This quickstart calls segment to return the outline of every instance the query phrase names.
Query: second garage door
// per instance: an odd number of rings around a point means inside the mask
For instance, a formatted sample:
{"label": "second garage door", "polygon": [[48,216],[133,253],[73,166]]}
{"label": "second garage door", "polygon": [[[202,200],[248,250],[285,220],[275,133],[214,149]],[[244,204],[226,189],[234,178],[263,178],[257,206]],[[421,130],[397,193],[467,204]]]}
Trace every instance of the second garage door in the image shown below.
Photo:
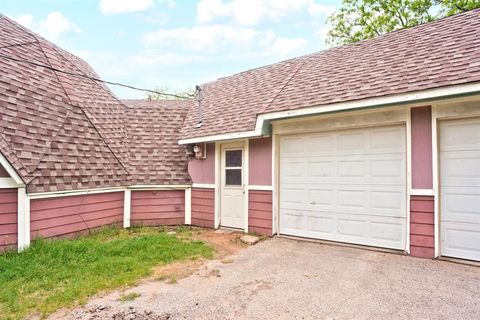
{"label": "second garage door", "polygon": [[280,149],[279,232],[283,234],[382,247],[401,250],[405,248],[406,224],[406,147],[404,126],[393,126],[284,136],[280,138]]}

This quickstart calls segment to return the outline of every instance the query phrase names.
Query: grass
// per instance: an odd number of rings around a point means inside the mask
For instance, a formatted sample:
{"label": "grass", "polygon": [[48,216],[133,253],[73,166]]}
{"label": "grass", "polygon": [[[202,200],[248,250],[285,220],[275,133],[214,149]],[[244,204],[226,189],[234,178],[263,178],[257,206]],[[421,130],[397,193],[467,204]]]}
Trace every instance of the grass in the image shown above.
{"label": "grass", "polygon": [[141,296],[140,294],[135,292],[132,292],[127,294],[123,294],[116,300],[123,302],[132,301]]}
{"label": "grass", "polygon": [[100,230],[90,235],[72,240],[65,239],[53,240],[40,239],[33,242],[30,248],[20,254],[10,252],[0,255],[0,319],[22,319],[33,314],[43,318],[62,307],[69,307],[86,302],[90,296],[105,290],[132,285],[139,279],[149,276],[154,266],[197,257],[212,257],[212,249],[199,241],[188,240],[188,237],[179,238],[167,234],[163,229],[147,228],[134,228],[126,230],[112,227]]}

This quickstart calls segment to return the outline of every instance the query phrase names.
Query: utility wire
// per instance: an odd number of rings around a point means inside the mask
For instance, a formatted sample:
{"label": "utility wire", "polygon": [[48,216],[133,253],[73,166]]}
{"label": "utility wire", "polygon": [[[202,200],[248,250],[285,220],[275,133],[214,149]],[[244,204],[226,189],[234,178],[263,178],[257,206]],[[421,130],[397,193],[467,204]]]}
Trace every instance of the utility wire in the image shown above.
{"label": "utility wire", "polygon": [[[0,54],[0,58],[4,58],[5,59],[28,64],[39,67],[42,67],[53,71],[58,72],[69,75],[87,79],[92,80],[96,82],[100,82],[116,86],[124,87],[130,89],[139,91],[148,92],[180,99],[188,99],[193,97],[193,95],[182,96],[175,94],[156,91],[154,90],[141,88],[129,85],[116,82],[108,81],[97,78],[91,77],[83,74],[71,72],[59,69],[46,65],[24,59],[12,57],[7,55]],[[18,46],[27,44],[26,43],[22,44],[18,44]]]}

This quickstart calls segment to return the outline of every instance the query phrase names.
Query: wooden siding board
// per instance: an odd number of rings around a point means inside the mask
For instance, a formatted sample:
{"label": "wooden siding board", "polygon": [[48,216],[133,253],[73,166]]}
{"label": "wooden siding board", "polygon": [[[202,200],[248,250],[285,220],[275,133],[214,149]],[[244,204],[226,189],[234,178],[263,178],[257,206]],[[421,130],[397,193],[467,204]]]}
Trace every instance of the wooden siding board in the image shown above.
{"label": "wooden siding board", "polygon": [[18,208],[18,190],[12,188],[10,189],[0,189],[0,252],[7,250],[15,250],[17,247],[17,233],[18,229],[17,224],[18,216],[17,212]]}
{"label": "wooden siding board", "polygon": [[141,191],[132,191],[131,204],[131,221],[132,225],[156,226],[165,225],[175,225],[184,224],[185,220],[185,190],[163,190],[147,191],[143,190]]}
{"label": "wooden siding board", "polygon": [[191,224],[197,226],[212,228],[214,227],[215,200],[214,189],[192,188],[192,197],[191,220]]}
{"label": "wooden siding board", "polygon": [[110,193],[80,195],[55,198],[35,199],[31,199],[31,235],[32,239],[36,237],[46,237],[72,236],[78,233],[82,233],[94,228],[106,225],[117,224],[123,222],[123,192],[108,192]]}
{"label": "wooden siding board", "polygon": [[261,235],[272,236],[272,191],[265,191],[249,190],[249,217],[248,221],[249,225],[249,231],[257,233]]}
{"label": "wooden siding board", "polygon": [[428,258],[433,259],[435,252],[434,248],[435,244],[434,232],[434,197],[430,196],[412,196],[410,200],[410,254],[415,257]]}

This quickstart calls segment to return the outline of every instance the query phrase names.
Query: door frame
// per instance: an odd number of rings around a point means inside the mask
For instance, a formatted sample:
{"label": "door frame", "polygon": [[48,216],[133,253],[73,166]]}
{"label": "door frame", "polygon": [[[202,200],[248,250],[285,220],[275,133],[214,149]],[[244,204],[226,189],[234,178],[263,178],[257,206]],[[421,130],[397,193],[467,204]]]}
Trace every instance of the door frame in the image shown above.
{"label": "door frame", "polygon": [[433,177],[434,199],[434,235],[435,239],[434,244],[434,252],[435,258],[441,257],[441,239],[440,229],[441,217],[440,194],[440,184],[441,180],[440,171],[440,136],[439,123],[446,120],[456,120],[480,117],[480,108],[477,107],[480,103],[480,97],[474,97],[462,98],[458,99],[458,100],[434,103],[431,104],[432,112],[432,161]]}
{"label": "door frame", "polygon": [[214,222],[215,229],[219,228],[221,224],[221,202],[222,180],[221,181],[222,173],[222,164],[223,154],[222,150],[225,145],[235,145],[239,148],[243,148],[243,170],[242,175],[244,187],[244,232],[248,234],[248,227],[249,195],[249,138],[244,139],[230,140],[227,141],[215,142],[215,199]]}
{"label": "door frame", "polygon": [[387,108],[374,108],[363,110],[357,110],[306,117],[289,119],[272,122],[272,157],[273,187],[273,211],[272,213],[274,234],[279,235],[280,224],[279,199],[280,180],[279,176],[280,166],[280,137],[288,135],[302,134],[333,131],[400,125],[405,127],[406,177],[406,207],[405,248],[403,249],[408,255],[410,252],[410,201],[412,188],[411,187],[411,123],[410,110],[413,105]]}

